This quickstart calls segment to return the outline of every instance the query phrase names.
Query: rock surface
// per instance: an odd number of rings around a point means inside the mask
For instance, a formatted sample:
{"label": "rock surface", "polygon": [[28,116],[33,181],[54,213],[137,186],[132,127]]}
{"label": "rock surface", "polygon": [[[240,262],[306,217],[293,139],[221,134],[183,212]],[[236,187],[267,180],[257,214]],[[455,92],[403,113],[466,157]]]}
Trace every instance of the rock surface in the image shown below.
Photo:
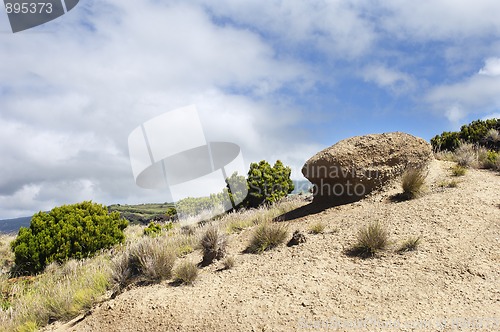
{"label": "rock surface", "polygon": [[302,173],[314,186],[314,201],[342,204],[357,201],[401,174],[408,167],[424,167],[433,159],[431,145],[423,139],[401,132],[374,134],[349,138],[341,141],[332,146],[321,151],[308,160],[302,168]]}

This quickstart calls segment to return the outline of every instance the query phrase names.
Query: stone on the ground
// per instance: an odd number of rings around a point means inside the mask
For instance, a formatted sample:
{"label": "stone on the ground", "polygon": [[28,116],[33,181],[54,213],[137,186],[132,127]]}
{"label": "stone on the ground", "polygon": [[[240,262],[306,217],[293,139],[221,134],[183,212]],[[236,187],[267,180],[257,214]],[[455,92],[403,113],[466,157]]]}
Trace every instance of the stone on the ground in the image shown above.
{"label": "stone on the ground", "polygon": [[302,168],[303,175],[314,185],[313,189],[314,201],[334,204],[343,204],[358,201],[376,189],[402,174],[406,168],[418,168],[427,166],[433,158],[431,145],[423,139],[401,132],[374,134],[349,138],[341,141],[321,151],[309,159]]}

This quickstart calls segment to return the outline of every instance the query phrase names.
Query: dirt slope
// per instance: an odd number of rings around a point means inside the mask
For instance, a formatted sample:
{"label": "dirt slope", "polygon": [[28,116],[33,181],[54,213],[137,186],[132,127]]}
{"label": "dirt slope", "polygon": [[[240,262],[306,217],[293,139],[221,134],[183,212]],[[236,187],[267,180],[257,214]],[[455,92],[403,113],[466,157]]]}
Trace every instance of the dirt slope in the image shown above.
{"label": "dirt slope", "polygon": [[[500,176],[490,171],[472,170],[460,178],[458,188],[441,188],[437,185],[441,180],[451,179],[449,169],[451,163],[435,161],[431,164],[428,181],[429,191],[424,197],[411,201],[392,203],[387,197],[398,192],[397,186],[360,202],[333,208],[289,222],[291,232],[296,229],[306,230],[310,224],[320,220],[328,225],[327,233],[322,235],[307,235],[307,242],[295,247],[282,247],[260,255],[242,254],[251,232],[247,230],[231,238],[230,252],[236,254],[236,265],[232,270],[216,271],[216,266],[205,268],[194,286],[173,287],[167,283],[133,289],[93,309],[90,314],[72,327],[68,324],[55,326],[50,329],[77,331],[279,331],[308,330],[396,330],[411,331],[500,330]],[[387,226],[394,242],[390,249],[375,258],[365,259],[349,257],[344,252],[354,241],[359,227],[377,219]],[[394,251],[407,237],[422,235],[423,242],[417,251],[399,254]]]}

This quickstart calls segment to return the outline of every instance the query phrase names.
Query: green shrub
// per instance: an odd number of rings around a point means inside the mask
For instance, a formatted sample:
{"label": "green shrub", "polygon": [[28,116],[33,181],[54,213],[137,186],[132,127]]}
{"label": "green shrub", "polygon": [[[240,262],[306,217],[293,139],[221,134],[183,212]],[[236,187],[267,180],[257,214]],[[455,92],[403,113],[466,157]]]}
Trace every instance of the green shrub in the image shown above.
{"label": "green shrub", "polygon": [[500,129],[500,119],[490,119],[486,120],[477,120],[461,127],[460,132],[444,132],[440,135],[437,135],[430,140],[434,151],[455,151],[459,146],[461,141],[462,142],[473,144],[478,144],[487,148],[498,150],[499,145],[498,136],[494,131],[498,132]]}
{"label": "green shrub", "polygon": [[500,158],[498,153],[494,151],[490,150],[484,150],[479,156],[479,162],[482,168],[491,169],[495,169],[496,167],[497,160]]}
{"label": "green shrub", "polygon": [[250,242],[250,246],[245,250],[250,253],[261,253],[267,250],[269,250],[285,242],[286,238],[288,234],[288,230],[285,224],[281,223],[275,223],[265,222],[259,225],[258,225],[254,232]]}
{"label": "green shrub", "polygon": [[349,253],[357,256],[366,257],[370,257],[375,255],[378,251],[386,248],[389,243],[389,237],[387,232],[385,228],[378,222],[374,222],[363,228],[359,230],[357,237],[357,243],[349,251]]}
{"label": "green shrub", "polygon": [[427,174],[425,170],[421,168],[417,169],[413,168],[409,168],[403,173],[402,180],[403,197],[407,199],[413,199],[418,197],[422,194],[424,187]]}
{"label": "green shrub", "polygon": [[257,207],[264,203],[273,203],[285,197],[294,190],[294,186],[293,181],[290,179],[291,171],[290,167],[285,167],[279,159],[272,168],[267,161],[263,160],[258,163],[252,163],[248,172],[247,182],[248,184],[248,193],[246,201],[249,207]]}
{"label": "green shrub", "polygon": [[162,226],[161,224],[153,221],[149,223],[149,225],[145,228],[144,229],[143,234],[152,237],[154,237],[162,234],[163,231],[167,231],[172,229],[173,227],[173,223],[169,222]]}
{"label": "green shrub", "polygon": [[174,274],[175,276],[175,280],[179,283],[190,285],[195,281],[198,275],[198,269],[196,265],[192,262],[190,261],[183,261],[175,270]]}
{"label": "green shrub", "polygon": [[127,220],[121,219],[118,212],[108,213],[107,207],[89,201],[57,207],[48,212],[39,212],[33,216],[29,228],[21,228],[16,238],[11,245],[15,255],[15,273],[24,274],[33,274],[42,271],[46,265],[54,261],[61,263],[70,258],[79,259],[90,256],[102,249],[110,247],[124,240],[123,230],[127,225]]}

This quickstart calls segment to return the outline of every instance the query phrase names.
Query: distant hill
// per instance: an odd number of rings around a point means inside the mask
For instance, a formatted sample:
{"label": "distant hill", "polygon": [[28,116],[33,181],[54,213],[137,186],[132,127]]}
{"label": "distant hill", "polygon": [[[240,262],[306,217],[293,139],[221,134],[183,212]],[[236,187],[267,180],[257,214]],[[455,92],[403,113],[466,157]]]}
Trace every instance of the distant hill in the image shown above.
{"label": "distant hill", "polygon": [[132,223],[146,224],[153,220],[163,220],[163,218],[166,218],[165,214],[169,208],[175,208],[175,205],[172,203],[150,203],[148,204],[125,205],[117,204],[111,205],[107,208],[110,212],[115,211],[119,212],[122,217],[128,220]]}
{"label": "distant hill", "polygon": [[30,217],[23,217],[11,219],[8,219],[0,220],[0,233],[16,233],[19,231],[20,227],[29,227],[31,219],[31,215]]}

